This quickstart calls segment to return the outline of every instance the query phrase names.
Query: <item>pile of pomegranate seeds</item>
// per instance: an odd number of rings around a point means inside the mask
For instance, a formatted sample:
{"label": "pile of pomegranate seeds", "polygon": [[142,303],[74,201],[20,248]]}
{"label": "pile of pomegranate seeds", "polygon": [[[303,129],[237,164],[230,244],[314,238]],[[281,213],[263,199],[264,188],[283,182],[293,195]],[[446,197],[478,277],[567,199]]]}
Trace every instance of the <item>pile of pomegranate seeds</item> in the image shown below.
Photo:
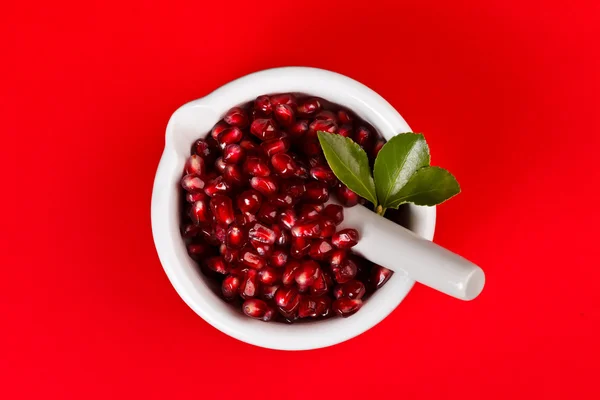
{"label": "pile of pomegranate seeds", "polygon": [[198,262],[202,271],[220,285],[221,296],[242,310],[247,316],[265,321],[277,320],[290,323],[300,318],[321,319],[336,315],[347,317],[359,311],[366,297],[386,283],[393,272],[352,254],[351,249],[360,239],[356,229],[337,229],[344,217],[342,205],[327,204],[331,194],[335,194],[339,203],[349,207],[365,201],[338,181],[325,160],[317,136],[317,130],[350,137],[365,149],[372,162],[385,141],[372,128],[351,113],[320,98],[296,96],[292,94],[260,96],[252,103],[230,109],[206,137],[195,142],[181,181],[185,200],[182,231],[190,256]]}

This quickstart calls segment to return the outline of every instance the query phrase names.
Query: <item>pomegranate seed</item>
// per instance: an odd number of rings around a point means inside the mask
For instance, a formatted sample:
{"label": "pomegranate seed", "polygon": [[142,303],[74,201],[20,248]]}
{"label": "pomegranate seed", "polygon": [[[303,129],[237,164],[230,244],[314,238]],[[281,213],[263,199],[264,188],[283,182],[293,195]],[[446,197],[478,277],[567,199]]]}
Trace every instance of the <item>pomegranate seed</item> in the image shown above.
{"label": "pomegranate seed", "polygon": [[245,152],[239,144],[230,144],[225,147],[223,154],[223,159],[226,163],[233,164],[237,164],[241,162],[245,154]]}
{"label": "pomegranate seed", "polygon": [[361,281],[357,280],[351,280],[335,287],[333,293],[335,298],[338,299],[344,297],[352,299],[360,299],[364,296],[366,292],[365,285]]}
{"label": "pomegranate seed", "polygon": [[247,267],[242,265],[236,264],[236,266],[230,269],[230,274],[238,276],[241,279],[246,277],[247,273],[247,272],[251,269]]}
{"label": "pomegranate seed", "polygon": [[270,257],[269,261],[270,265],[274,267],[279,268],[283,267],[287,263],[288,257],[288,253],[284,250],[280,249],[276,249],[272,254]]}
{"label": "pomegranate seed", "polygon": [[303,142],[302,149],[305,155],[312,156],[317,155],[321,153],[321,147],[319,142],[318,139],[314,138],[308,138]]}
{"label": "pomegranate seed", "polygon": [[311,293],[316,296],[319,296],[324,294],[328,292],[329,286],[326,279],[326,275],[321,271],[320,271],[315,281],[311,287]]}
{"label": "pomegranate seed", "polygon": [[329,314],[331,305],[331,301],[328,297],[324,296],[316,297],[318,296],[304,296],[300,302],[298,309],[298,314],[299,318],[301,318],[325,316]]}
{"label": "pomegranate seed", "polygon": [[262,201],[262,197],[260,193],[253,189],[251,189],[243,192],[237,197],[236,202],[239,209],[244,213],[248,213],[255,214],[260,208]]}
{"label": "pomegranate seed", "polygon": [[204,189],[205,194],[210,197],[214,197],[216,195],[221,195],[226,193],[230,190],[229,186],[222,176],[219,176],[209,182]]}
{"label": "pomegranate seed", "polygon": [[286,208],[291,207],[296,204],[297,200],[295,198],[288,194],[282,193],[280,193],[272,197],[270,201],[273,205],[278,208]]}
{"label": "pomegranate seed", "polygon": [[198,155],[192,155],[187,159],[185,166],[185,170],[186,174],[194,174],[200,176],[204,174],[206,170],[205,163],[204,159]]}
{"label": "pomegranate seed", "polygon": [[211,131],[211,137],[216,140],[221,132],[222,132],[226,129],[229,128],[229,125],[223,121],[220,121],[215,125]]}
{"label": "pomegranate seed", "polygon": [[266,264],[264,259],[251,248],[250,247],[246,247],[239,251],[239,262],[240,262],[250,268],[258,270],[264,268]]}
{"label": "pomegranate seed", "polygon": [[245,151],[246,154],[254,154],[258,153],[260,149],[259,145],[258,145],[251,140],[247,139],[243,139],[239,144],[241,148]]}
{"label": "pomegranate seed", "polygon": [[276,313],[275,309],[271,308],[273,307],[268,306],[266,311],[261,319],[261,320],[266,322],[271,320],[275,317]]}
{"label": "pomegranate seed", "polygon": [[302,179],[307,179],[308,177],[308,169],[302,163],[298,162],[297,161],[298,167],[295,173],[294,174],[295,177]]}
{"label": "pomegranate seed", "polygon": [[189,174],[183,177],[181,181],[181,185],[183,189],[189,192],[197,192],[203,189],[205,185],[205,181],[197,175]]}
{"label": "pomegranate seed", "polygon": [[324,260],[328,258],[333,250],[333,247],[327,240],[321,239],[312,242],[309,253],[309,255],[312,259],[319,260]]}
{"label": "pomegranate seed", "polygon": [[393,271],[379,265],[373,265],[371,271],[369,280],[374,289],[379,289],[389,280],[393,273]]}
{"label": "pomegranate seed", "polygon": [[295,260],[291,260],[286,264],[282,277],[282,282],[284,286],[288,286],[292,285],[295,281],[295,274],[297,270],[301,267],[301,263],[299,261]]}
{"label": "pomegranate seed", "polygon": [[268,116],[261,112],[254,109],[250,110],[250,121],[253,121],[257,119],[258,118],[262,118]]}
{"label": "pomegranate seed", "polygon": [[317,298],[317,306],[316,313],[317,311],[317,316],[322,317],[326,317],[330,315],[331,313],[332,301],[328,296],[324,296],[322,295]]}
{"label": "pomegranate seed", "polygon": [[312,296],[308,297],[305,297],[300,304],[298,312],[299,317],[325,317],[329,315],[331,311],[331,299],[326,296]]}
{"label": "pomegranate seed", "polygon": [[300,296],[297,290],[293,287],[280,287],[275,294],[274,300],[276,305],[282,310],[288,313],[293,312],[298,306],[300,302]]}
{"label": "pomegranate seed", "polygon": [[214,230],[215,236],[219,242],[224,244],[226,242],[227,234],[227,226],[223,226],[218,223],[214,223]]}
{"label": "pomegranate seed", "polygon": [[336,226],[334,221],[330,218],[327,217],[322,219],[322,228],[321,232],[319,236],[321,238],[328,238],[332,236],[335,232],[336,230]]}
{"label": "pomegranate seed", "polygon": [[200,234],[207,243],[214,246],[221,244],[219,240],[216,236],[214,228],[210,225],[200,226]]}
{"label": "pomegranate seed", "polygon": [[354,134],[354,141],[362,147],[363,149],[368,150],[370,146],[372,135],[371,131],[367,128],[363,126],[359,126],[356,130]]}
{"label": "pomegranate seed", "polygon": [[335,204],[330,204],[325,207],[323,211],[323,215],[328,217],[332,219],[335,224],[338,225],[342,222],[344,218],[343,213],[343,207],[339,205]]}
{"label": "pomegranate seed", "polygon": [[318,182],[310,182],[306,184],[306,191],[304,195],[304,199],[311,202],[323,203],[329,200],[329,189],[324,183],[316,181]]}
{"label": "pomegranate seed", "polygon": [[228,246],[224,243],[222,243],[219,247],[219,252],[222,256],[226,253],[227,247]]}
{"label": "pomegranate seed", "polygon": [[257,119],[252,122],[250,129],[250,133],[262,140],[265,140],[275,138],[276,134],[276,127],[275,122],[271,119]]}
{"label": "pomegranate seed", "polygon": [[250,181],[250,185],[256,190],[262,194],[266,196],[270,196],[274,194],[278,191],[278,186],[276,180],[272,177],[269,176],[265,177],[258,177],[254,176]]}
{"label": "pomegranate seed", "polygon": [[294,277],[296,282],[300,288],[305,288],[312,285],[316,280],[318,276],[320,271],[319,264],[312,260],[309,260],[302,262],[301,267],[296,270]]}
{"label": "pomegranate seed", "polygon": [[342,261],[339,266],[334,266],[332,265],[331,269],[334,275],[335,280],[339,283],[344,283],[349,281],[355,278],[358,271],[357,265],[350,259],[345,259],[347,260]]}
{"label": "pomegranate seed", "polygon": [[196,225],[198,224],[210,221],[212,217],[209,208],[207,200],[199,200],[192,205],[190,209],[190,216]]}
{"label": "pomegranate seed", "polygon": [[214,180],[219,177],[220,177],[218,173],[215,171],[209,171],[211,172],[207,172],[204,177],[205,182],[210,182]]}
{"label": "pomegranate seed", "polygon": [[337,232],[332,236],[332,244],[338,248],[343,249],[347,249],[355,246],[358,242],[359,235],[357,229],[344,229]]}
{"label": "pomegranate seed", "polygon": [[211,210],[214,216],[216,221],[220,224],[227,226],[234,221],[234,214],[231,199],[225,195],[216,194],[210,201]]}
{"label": "pomegranate seed", "polygon": [[254,102],[254,110],[258,111],[261,115],[266,116],[270,115],[272,111],[272,105],[269,97],[265,95],[256,98]]}
{"label": "pomegranate seed", "polygon": [[266,321],[264,322],[271,321],[277,315],[275,310],[273,307],[267,306],[267,310],[261,319],[261,321]]}
{"label": "pomegranate seed", "polygon": [[309,157],[308,161],[311,168],[317,167],[321,167],[327,165],[327,164],[326,160],[322,154],[319,154]]}
{"label": "pomegranate seed", "polygon": [[348,255],[345,250],[336,250],[334,249],[329,256],[329,263],[330,261],[332,267],[336,267],[341,265],[348,257]]}
{"label": "pomegranate seed", "polygon": [[321,104],[319,100],[315,98],[311,98],[305,100],[299,104],[298,103],[297,109],[298,115],[303,118],[306,118],[317,114],[321,109]]}
{"label": "pomegranate seed", "polygon": [[375,159],[382,148],[385,144],[385,141],[383,140],[378,140],[374,146],[373,147],[371,153],[371,158]]}
{"label": "pomegranate seed", "polygon": [[227,166],[227,164],[222,157],[219,157],[215,162],[215,167],[218,172],[223,173],[225,170]]}
{"label": "pomegranate seed", "polygon": [[281,223],[284,227],[288,229],[292,229],[295,224],[296,224],[297,220],[296,214],[293,209],[289,208],[281,212],[279,216],[279,219]]}
{"label": "pomegranate seed", "polygon": [[266,161],[258,157],[247,157],[247,158],[243,166],[245,172],[250,175],[260,177],[266,177],[270,175],[270,169]]}
{"label": "pomegranate seed", "polygon": [[354,135],[353,129],[351,125],[349,125],[345,124],[338,128],[337,133],[342,136],[352,138]]}
{"label": "pomegranate seed", "polygon": [[271,156],[271,164],[276,172],[282,177],[287,178],[294,176],[295,172],[297,171],[298,167],[294,160],[286,153],[279,153]]}
{"label": "pomegranate seed", "polygon": [[291,235],[297,238],[299,237],[306,238],[317,238],[321,232],[322,226],[320,221],[309,221],[307,222],[297,223],[291,230]]}
{"label": "pomegranate seed", "polygon": [[239,166],[234,164],[228,164],[223,172],[223,178],[228,185],[235,186],[242,186],[246,182]]}
{"label": "pomegranate seed", "polygon": [[243,136],[243,132],[237,127],[229,127],[221,132],[218,136],[217,139],[219,146],[222,150],[225,149],[227,145],[232,144],[239,143]]}
{"label": "pomegranate seed", "polygon": [[203,139],[198,139],[194,144],[192,148],[192,152],[198,155],[204,159],[208,165],[210,161],[214,160],[214,154],[213,150],[209,145],[207,141]]}
{"label": "pomegranate seed", "polygon": [[208,247],[204,244],[198,243],[192,243],[187,245],[187,249],[188,253],[193,259],[198,260],[199,260],[205,256],[209,251]]}
{"label": "pomegranate seed", "polygon": [[291,312],[287,312],[283,310],[280,308],[278,308],[279,313],[284,317],[283,321],[284,323],[291,324],[298,319],[297,310],[295,310]]}
{"label": "pomegranate seed", "polygon": [[283,104],[291,106],[294,110],[297,106],[297,102],[296,98],[293,94],[285,93],[287,94],[282,94],[274,95],[270,97],[271,104],[274,105]]}
{"label": "pomegranate seed", "polygon": [[256,217],[255,214],[253,214],[244,212],[235,216],[235,222],[244,227],[248,226],[252,224],[256,221]]}
{"label": "pomegranate seed", "polygon": [[317,315],[317,303],[311,296],[306,296],[301,299],[298,310],[298,314],[299,318],[316,317]]}
{"label": "pomegranate seed", "polygon": [[339,202],[346,207],[351,207],[357,205],[359,196],[344,185],[340,184],[337,189],[336,194]]}
{"label": "pomegranate seed", "polygon": [[241,280],[237,275],[229,274],[223,281],[221,286],[221,290],[224,298],[231,300],[235,298],[238,293],[241,284]]}
{"label": "pomegranate seed", "polygon": [[226,243],[228,247],[233,249],[242,247],[246,242],[247,238],[246,231],[239,225],[235,223],[232,223],[227,230]]}
{"label": "pomegranate seed", "polygon": [[221,256],[216,256],[208,259],[206,262],[207,267],[213,271],[214,271],[221,274],[226,274],[228,269],[225,262]]}
{"label": "pomegranate seed", "polygon": [[283,126],[288,127],[292,125],[295,121],[295,115],[293,110],[291,106],[284,104],[277,104],[274,108],[273,112],[276,120]]}
{"label": "pomegranate seed", "polygon": [[233,249],[226,246],[226,248],[223,254],[222,255],[225,262],[230,263],[235,263],[239,258],[239,252],[237,249]]}
{"label": "pomegranate seed", "polygon": [[295,200],[299,200],[303,196],[306,191],[305,184],[300,180],[295,180],[289,179],[291,180],[284,180],[281,185],[281,192],[288,194]]}
{"label": "pomegranate seed", "polygon": [[[301,179],[307,179],[308,177],[308,169],[302,163],[298,162],[295,163],[299,166],[298,167],[294,173],[294,177]],[[302,185],[304,186],[304,193],[306,193],[306,185]]]}
{"label": "pomegranate seed", "polygon": [[340,298],[333,302],[332,309],[335,313],[342,317],[348,317],[354,314],[361,308],[362,304],[362,300],[358,299]]}
{"label": "pomegranate seed", "polygon": [[330,272],[326,270],[322,270],[322,273],[325,279],[326,284],[330,287],[332,287],[333,286],[335,282],[331,272],[330,274]]}
{"label": "pomegranate seed", "polygon": [[197,201],[201,200],[205,200],[209,197],[203,192],[193,192],[189,193],[186,193],[186,201],[189,203],[194,203]]}
{"label": "pomegranate seed", "polygon": [[353,117],[352,116],[348,111],[344,110],[339,110],[337,114],[337,117],[340,122],[340,123],[347,124],[351,123],[353,121]]}
{"label": "pomegranate seed", "polygon": [[246,127],[248,124],[248,116],[245,110],[239,107],[234,107],[227,112],[224,117],[224,121],[230,125],[242,128]]}
{"label": "pomegranate seed", "polygon": [[274,248],[273,245],[259,242],[255,241],[250,241],[250,242],[252,246],[261,257],[266,258],[270,257],[272,253]]}
{"label": "pomegranate seed", "polygon": [[277,285],[262,285],[261,288],[261,297],[266,300],[273,300],[277,291],[280,287],[280,285],[275,284]]}
{"label": "pomegranate seed", "polygon": [[299,138],[303,136],[308,132],[309,128],[309,122],[305,120],[299,120],[301,121],[296,121],[290,128],[290,133],[293,138]]}
{"label": "pomegranate seed", "polygon": [[185,238],[192,238],[198,235],[199,231],[199,227],[197,225],[191,224],[186,224],[182,229],[182,236]]}
{"label": "pomegranate seed", "polygon": [[284,136],[285,137],[277,138],[273,139],[264,141],[261,145],[261,147],[266,155],[270,157],[274,155],[274,154],[283,153],[289,150],[290,146],[290,141],[288,137]]}
{"label": "pomegranate seed", "polygon": [[249,231],[249,236],[250,240],[256,241],[261,243],[272,244],[275,242],[276,237],[275,232],[271,229],[257,222]]}
{"label": "pomegranate seed", "polygon": [[260,282],[266,285],[272,285],[276,283],[281,280],[281,275],[282,275],[280,271],[268,266],[259,271],[259,278]]}
{"label": "pomegranate seed", "polygon": [[330,120],[315,120],[310,124],[309,129],[309,130],[314,132],[321,131],[327,132],[330,133],[335,133],[337,130],[337,125],[334,121]]}
{"label": "pomegranate seed", "polygon": [[299,216],[299,220],[302,222],[312,221],[318,219],[320,216],[320,214],[323,210],[323,204],[312,204],[303,204],[300,211]]}
{"label": "pomegranate seed", "polygon": [[328,167],[320,166],[316,166],[310,169],[310,176],[314,179],[321,182],[328,184],[332,184],[337,182],[337,179],[334,173]]}
{"label": "pomegranate seed", "polygon": [[310,249],[311,242],[309,239],[301,237],[292,237],[291,243],[290,254],[293,257],[299,259],[307,255]]}
{"label": "pomegranate seed", "polygon": [[335,122],[337,122],[337,116],[333,112],[325,110],[321,111],[315,116],[316,121],[317,120],[329,120]]}
{"label": "pomegranate seed", "polygon": [[[211,135],[208,136],[204,138],[208,145],[212,153],[217,154],[219,151],[219,144],[216,138]],[[218,133],[220,134],[220,133],[222,130]],[[225,129],[227,127],[226,125]]]}
{"label": "pomegranate seed", "polygon": [[[277,238],[275,244],[279,246],[286,247],[291,241],[291,236],[288,230],[283,229],[278,227],[278,226],[273,226],[273,229],[276,230],[277,236]],[[278,230],[274,229],[277,228],[275,227],[279,228]]]}
{"label": "pomegranate seed", "polygon": [[265,224],[272,224],[276,221],[278,212],[276,207],[271,204],[265,201],[260,208],[256,215],[257,219]]}
{"label": "pomegranate seed", "polygon": [[242,307],[244,314],[250,317],[261,320],[266,321],[270,320],[272,317],[271,313],[269,313],[269,307],[265,301],[258,299],[248,299],[243,303]]}

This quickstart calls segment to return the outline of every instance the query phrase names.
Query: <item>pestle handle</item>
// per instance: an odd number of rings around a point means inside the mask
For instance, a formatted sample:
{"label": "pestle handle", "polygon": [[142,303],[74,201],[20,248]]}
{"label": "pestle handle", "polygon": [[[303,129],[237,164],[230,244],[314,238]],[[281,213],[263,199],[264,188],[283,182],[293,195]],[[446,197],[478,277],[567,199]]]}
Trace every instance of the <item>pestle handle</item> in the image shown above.
{"label": "pestle handle", "polygon": [[481,268],[462,257],[436,244],[417,235],[405,228],[380,216],[361,205],[344,209],[344,220],[340,229],[344,227],[351,227],[358,230],[360,239],[354,250],[368,260],[397,272],[403,271],[413,280],[444,293],[462,300],[472,300],[480,294],[485,284],[485,274]]}

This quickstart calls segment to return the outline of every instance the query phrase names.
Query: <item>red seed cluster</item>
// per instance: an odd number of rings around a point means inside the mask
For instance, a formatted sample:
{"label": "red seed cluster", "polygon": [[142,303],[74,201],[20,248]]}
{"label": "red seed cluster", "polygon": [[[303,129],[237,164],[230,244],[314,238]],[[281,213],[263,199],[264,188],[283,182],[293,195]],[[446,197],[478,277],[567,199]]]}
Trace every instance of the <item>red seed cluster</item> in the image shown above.
{"label": "red seed cluster", "polygon": [[181,184],[186,202],[181,231],[190,256],[198,262],[203,272],[220,283],[222,298],[238,305],[247,316],[265,321],[276,320],[292,322],[300,318],[324,318],[336,315],[347,317],[359,311],[365,297],[382,286],[392,274],[391,270],[372,264],[350,252],[360,239],[356,229],[337,229],[344,217],[342,205],[326,204],[333,193],[346,208],[365,201],[338,181],[326,162],[317,138],[317,130],[349,137],[365,149],[372,162],[384,141],[374,130],[350,112],[318,98],[280,94],[259,96],[253,103],[230,109],[204,139],[197,140],[185,165]]}

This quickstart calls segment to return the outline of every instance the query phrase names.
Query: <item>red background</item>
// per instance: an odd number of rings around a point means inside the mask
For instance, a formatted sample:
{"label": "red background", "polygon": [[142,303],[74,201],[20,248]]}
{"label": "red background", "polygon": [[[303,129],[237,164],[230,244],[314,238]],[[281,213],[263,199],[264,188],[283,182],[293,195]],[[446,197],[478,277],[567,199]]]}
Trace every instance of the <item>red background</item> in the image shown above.
{"label": "red background", "polygon": [[[597,382],[599,351],[599,214],[595,204],[598,181],[600,7],[598,1],[372,1],[351,5],[347,0],[285,2],[224,1],[177,3],[106,1],[3,3],[0,14],[2,143],[0,147],[2,171],[0,281],[0,399],[212,398],[247,399],[270,397],[346,399],[383,398],[456,399],[554,398],[600,398]],[[417,132],[425,132],[436,163],[456,173],[464,193],[440,207],[435,241],[482,265],[489,283],[479,299],[466,304],[418,285],[387,319],[361,336],[332,348],[296,353],[265,350],[232,339],[203,322],[179,299],[161,268],[152,243],[149,209],[153,176],[162,150],[164,129],[170,114],[181,104],[204,95],[228,81],[257,70],[284,65],[309,65],[337,71],[367,84],[393,104]]]}

